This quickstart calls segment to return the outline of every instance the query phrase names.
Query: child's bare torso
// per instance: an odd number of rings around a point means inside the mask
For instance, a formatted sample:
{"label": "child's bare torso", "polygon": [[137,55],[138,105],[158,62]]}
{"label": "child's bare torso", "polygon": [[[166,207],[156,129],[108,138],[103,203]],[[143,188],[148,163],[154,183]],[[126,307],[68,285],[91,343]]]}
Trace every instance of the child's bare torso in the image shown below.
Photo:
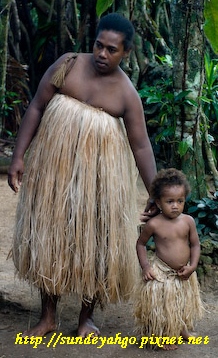
{"label": "child's bare torso", "polygon": [[178,270],[182,267],[187,264],[190,258],[189,233],[190,230],[188,221],[186,219],[186,215],[182,214],[175,219],[168,219],[161,214],[155,218],[156,222],[155,225],[154,240],[156,248],[156,254],[160,259],[166,263],[171,267],[176,270]]}

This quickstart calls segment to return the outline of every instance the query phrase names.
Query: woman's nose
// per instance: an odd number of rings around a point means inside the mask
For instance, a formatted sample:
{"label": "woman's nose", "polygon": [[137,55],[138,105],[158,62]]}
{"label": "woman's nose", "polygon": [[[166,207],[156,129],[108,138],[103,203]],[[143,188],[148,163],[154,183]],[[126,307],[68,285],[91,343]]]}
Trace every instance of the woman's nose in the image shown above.
{"label": "woman's nose", "polygon": [[100,56],[106,58],[106,49],[104,48],[102,48],[100,52]]}

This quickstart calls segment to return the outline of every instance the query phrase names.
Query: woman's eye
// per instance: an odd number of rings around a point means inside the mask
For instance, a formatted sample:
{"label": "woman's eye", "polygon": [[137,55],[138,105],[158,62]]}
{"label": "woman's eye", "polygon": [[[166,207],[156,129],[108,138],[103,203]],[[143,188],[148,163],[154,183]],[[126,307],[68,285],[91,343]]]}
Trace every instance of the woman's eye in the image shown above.
{"label": "woman's eye", "polygon": [[98,49],[102,48],[102,45],[100,43],[96,42],[96,46]]}

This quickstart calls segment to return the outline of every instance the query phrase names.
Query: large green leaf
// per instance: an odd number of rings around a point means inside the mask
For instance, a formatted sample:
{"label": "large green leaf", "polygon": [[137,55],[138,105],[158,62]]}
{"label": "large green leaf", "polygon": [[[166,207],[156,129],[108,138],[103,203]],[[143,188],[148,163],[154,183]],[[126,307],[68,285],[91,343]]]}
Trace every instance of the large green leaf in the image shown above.
{"label": "large green leaf", "polygon": [[218,1],[216,0],[205,0],[204,11],[205,22],[204,25],[204,30],[205,34],[209,41],[214,51],[214,52],[218,54]]}
{"label": "large green leaf", "polygon": [[99,18],[112,4],[113,4],[114,0],[97,0],[96,9],[96,13]]}
{"label": "large green leaf", "polygon": [[179,144],[178,148],[178,152],[181,158],[182,157],[187,153],[187,152],[189,148],[189,146],[187,142],[185,141],[180,141]]}

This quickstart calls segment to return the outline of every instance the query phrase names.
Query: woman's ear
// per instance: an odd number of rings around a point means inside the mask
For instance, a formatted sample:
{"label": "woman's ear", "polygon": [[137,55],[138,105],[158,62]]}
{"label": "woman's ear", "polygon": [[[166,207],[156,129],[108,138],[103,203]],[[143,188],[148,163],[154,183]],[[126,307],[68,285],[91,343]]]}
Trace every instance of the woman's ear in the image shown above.
{"label": "woman's ear", "polygon": [[124,51],[123,59],[124,59],[128,58],[131,52],[131,49]]}

